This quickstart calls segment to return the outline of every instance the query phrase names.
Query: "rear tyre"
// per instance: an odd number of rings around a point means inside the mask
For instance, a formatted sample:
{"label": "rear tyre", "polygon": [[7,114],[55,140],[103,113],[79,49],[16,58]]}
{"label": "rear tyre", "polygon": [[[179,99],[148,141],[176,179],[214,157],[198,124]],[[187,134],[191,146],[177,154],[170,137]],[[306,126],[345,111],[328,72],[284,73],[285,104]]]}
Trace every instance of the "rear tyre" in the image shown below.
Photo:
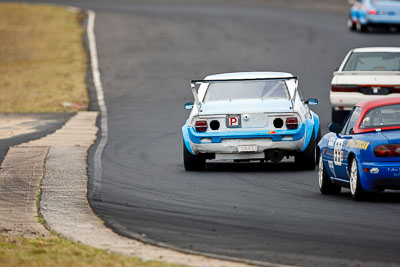
{"label": "rear tyre", "polygon": [[347,28],[351,31],[355,31],[356,29],[356,25],[351,18],[351,17],[350,15],[347,21]]}
{"label": "rear tyre", "polygon": [[319,128],[316,140],[316,144],[318,144],[322,137],[321,127],[319,127]]}
{"label": "rear tyre", "polygon": [[314,170],[316,165],[316,146],[315,141],[316,143],[314,130],[313,128],[313,132],[309,143],[306,149],[302,152],[297,153],[295,157],[295,162],[296,168],[300,169],[309,170]]}
{"label": "rear tyre", "polygon": [[183,143],[183,153],[184,163],[184,167],[186,171],[195,171],[204,170],[205,166],[205,158],[202,154],[194,155],[190,153],[186,147],[185,143]]}
{"label": "rear tyre", "polygon": [[318,144],[322,137],[321,127],[319,127],[319,128],[316,140],[316,164],[319,164],[319,161],[318,161],[320,154],[320,149],[318,148]]}
{"label": "rear tyre", "polygon": [[349,112],[345,111],[336,111],[333,107],[331,110],[331,118],[332,122],[336,123],[340,123],[338,124],[342,125],[347,116]]}
{"label": "rear tyre", "polygon": [[360,180],[358,168],[357,161],[355,157],[353,157],[350,162],[350,189],[352,198],[357,201],[362,200],[365,198],[366,193],[363,189],[361,185]]}
{"label": "rear tyre", "polygon": [[318,171],[318,179],[320,192],[323,194],[339,194],[341,191],[341,186],[333,184],[332,180],[330,179],[324,166],[322,156],[320,156],[318,166],[319,166]]}
{"label": "rear tyre", "polygon": [[359,22],[356,24],[356,29],[358,32],[362,32],[363,33],[367,31],[367,25],[364,25]]}

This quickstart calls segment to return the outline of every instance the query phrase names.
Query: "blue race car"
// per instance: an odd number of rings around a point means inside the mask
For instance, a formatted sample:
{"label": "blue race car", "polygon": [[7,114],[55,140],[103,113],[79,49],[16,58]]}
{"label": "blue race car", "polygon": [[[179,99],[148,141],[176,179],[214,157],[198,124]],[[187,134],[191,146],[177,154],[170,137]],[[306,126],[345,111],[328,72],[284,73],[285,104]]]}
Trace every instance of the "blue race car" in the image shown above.
{"label": "blue race car", "polygon": [[351,30],[356,30],[360,32],[364,32],[368,30],[368,26],[379,27],[397,27],[397,29],[400,29],[400,0],[351,0],[349,1],[352,5],[347,23],[348,28]]}
{"label": "blue race car", "polygon": [[317,146],[319,150],[319,169],[318,173],[319,187],[322,194],[331,194],[340,193],[342,187],[350,188],[351,193],[353,200],[361,200],[366,194],[366,192],[378,192],[387,189],[400,189],[400,97],[387,98],[369,101],[358,104],[353,108],[342,128],[338,123],[333,123],[328,126],[331,132],[323,136]]}
{"label": "blue race car", "polygon": [[295,162],[298,167],[304,169],[315,169],[316,163],[316,144],[320,138],[319,117],[309,109],[309,105],[317,105],[318,99],[303,100],[299,90],[297,78],[290,73],[274,72],[242,72],[211,75],[202,80],[194,80],[191,84],[194,102],[186,103],[185,108],[191,111],[188,119],[182,128],[183,140],[183,155],[185,171],[204,170],[206,160],[265,161],[279,162],[285,157],[294,156]]}

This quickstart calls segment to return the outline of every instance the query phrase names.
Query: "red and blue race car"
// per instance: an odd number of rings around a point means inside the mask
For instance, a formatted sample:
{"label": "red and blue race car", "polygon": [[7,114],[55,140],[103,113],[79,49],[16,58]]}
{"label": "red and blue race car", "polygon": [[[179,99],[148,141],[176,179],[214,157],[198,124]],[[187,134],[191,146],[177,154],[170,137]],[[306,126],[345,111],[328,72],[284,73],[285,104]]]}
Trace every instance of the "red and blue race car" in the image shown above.
{"label": "red and blue race car", "polygon": [[340,193],[342,187],[350,188],[351,193],[353,200],[359,200],[363,198],[367,192],[378,192],[387,189],[400,189],[400,97],[374,100],[360,103],[354,106],[343,126],[333,123],[328,126],[331,133],[325,134],[318,144],[319,158],[319,169],[318,173],[319,187],[322,194],[331,194]]}

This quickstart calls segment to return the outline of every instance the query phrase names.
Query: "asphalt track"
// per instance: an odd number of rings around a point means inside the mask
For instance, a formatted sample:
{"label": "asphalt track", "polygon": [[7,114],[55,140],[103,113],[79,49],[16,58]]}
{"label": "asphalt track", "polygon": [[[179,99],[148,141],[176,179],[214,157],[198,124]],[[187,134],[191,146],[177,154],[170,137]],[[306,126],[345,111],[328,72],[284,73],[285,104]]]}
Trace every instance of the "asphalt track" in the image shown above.
{"label": "asphalt track", "polygon": [[[100,68],[108,113],[109,138],[102,157],[101,201],[90,201],[95,210],[114,230],[125,235],[182,249],[267,262],[302,265],[382,265],[400,263],[400,194],[391,192],[375,195],[365,202],[351,202],[348,189],[338,196],[323,196],[318,191],[316,171],[297,171],[291,163],[275,164],[208,164],[206,172],[185,172],[182,163],[182,149],[181,128],[188,114],[183,108],[184,103],[192,100],[189,84],[189,79],[202,79],[206,74],[240,71],[287,71],[299,76],[301,89],[305,98],[316,97],[321,103],[314,109],[320,116],[324,132],[330,119],[329,86],[332,73],[350,48],[366,46],[395,46],[400,44],[400,34],[377,32],[362,34],[349,32],[345,27],[347,13],[341,13],[274,7],[263,4],[249,4],[227,5],[222,2],[203,3],[138,3],[131,1],[86,1],[57,2],[96,10],[96,31]],[[91,156],[88,164],[94,164]]]}

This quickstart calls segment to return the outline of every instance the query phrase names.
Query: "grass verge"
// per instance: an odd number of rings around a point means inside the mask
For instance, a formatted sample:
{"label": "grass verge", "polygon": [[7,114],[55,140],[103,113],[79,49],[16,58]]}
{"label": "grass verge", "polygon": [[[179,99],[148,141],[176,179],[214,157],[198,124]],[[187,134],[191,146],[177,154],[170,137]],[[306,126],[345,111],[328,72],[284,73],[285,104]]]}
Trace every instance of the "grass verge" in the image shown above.
{"label": "grass verge", "polygon": [[62,102],[81,103],[86,107],[88,103],[88,99],[85,81],[87,62],[87,57],[82,43],[83,30],[80,23],[84,17],[83,13],[71,11],[66,8],[46,5],[37,5],[6,3],[0,3],[0,90],[1,99],[0,104],[0,112],[59,112],[76,110],[77,106],[67,107],[60,106]]}
{"label": "grass verge", "polygon": [[21,237],[17,237],[5,236],[0,234],[0,266],[6,266],[11,267],[15,266],[22,267],[44,267],[51,266],[66,267],[73,266],[77,267],[90,266],[96,267],[109,266],[121,267],[126,266],[149,267],[156,267],[160,266],[164,267],[183,266],[162,263],[154,261],[144,262],[137,258],[129,257],[107,252],[78,243],[69,241],[61,238],[45,239],[39,238],[33,239],[29,239]]}
{"label": "grass verge", "polygon": [[[64,107],[59,104],[64,102],[88,104],[88,99],[85,81],[87,62],[87,57],[82,43],[83,32],[81,24],[84,15],[79,12],[74,12],[62,7],[7,3],[0,3],[0,92],[1,96],[0,105],[0,113],[23,112],[70,112],[76,110],[76,106]],[[159,267],[180,266],[154,261],[144,262],[137,258],[111,253],[75,242],[69,241],[53,233],[53,238],[28,238],[4,235],[0,233],[0,266],[36,267],[57,266],[63,267],[70,266],[117,266]],[[37,194],[36,206],[40,204],[40,189]],[[45,224],[44,219],[39,215],[39,222]]]}

